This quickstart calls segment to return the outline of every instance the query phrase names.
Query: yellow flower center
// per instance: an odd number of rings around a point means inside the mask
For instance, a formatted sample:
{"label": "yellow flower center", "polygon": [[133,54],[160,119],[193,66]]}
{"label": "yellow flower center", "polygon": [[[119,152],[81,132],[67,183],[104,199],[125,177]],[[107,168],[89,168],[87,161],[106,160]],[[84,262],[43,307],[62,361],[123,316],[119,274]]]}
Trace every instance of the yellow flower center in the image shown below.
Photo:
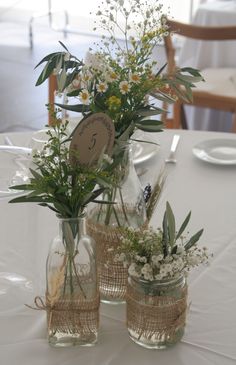
{"label": "yellow flower center", "polygon": [[128,92],[129,90],[129,85],[127,84],[123,84],[121,87],[121,88],[124,92]]}
{"label": "yellow flower center", "polygon": [[105,84],[99,84],[99,90],[100,92],[104,92],[106,89],[106,88]]}
{"label": "yellow flower center", "polygon": [[110,78],[114,80],[118,79],[117,78],[117,74],[115,72],[111,72],[110,74]]}
{"label": "yellow flower center", "polygon": [[81,92],[81,95],[80,96],[83,101],[86,101],[88,98],[88,94],[85,92]]}

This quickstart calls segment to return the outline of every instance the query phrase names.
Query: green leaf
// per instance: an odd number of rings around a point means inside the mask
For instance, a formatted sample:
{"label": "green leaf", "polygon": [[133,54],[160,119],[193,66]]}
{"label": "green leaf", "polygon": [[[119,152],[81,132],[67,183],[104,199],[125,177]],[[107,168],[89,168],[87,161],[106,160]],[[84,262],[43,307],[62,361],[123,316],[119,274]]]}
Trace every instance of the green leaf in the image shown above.
{"label": "green leaf", "polygon": [[192,83],[191,84],[193,83],[202,81],[202,77],[200,76],[195,76],[185,75],[181,73],[182,74],[178,74],[178,76],[176,76],[177,79],[182,80],[188,83]]}
{"label": "green leaf", "polygon": [[34,187],[30,184],[22,184],[20,185],[10,186],[9,189],[14,190],[22,190],[20,191],[28,190],[32,190],[33,188]]}
{"label": "green leaf", "polygon": [[103,191],[104,193],[104,188],[100,188],[96,190],[86,196],[84,200],[83,205],[87,205],[88,203],[94,201]]}
{"label": "green leaf", "polygon": [[149,125],[154,126],[158,125],[163,127],[163,123],[161,121],[152,119],[144,119],[142,120],[137,123],[138,125],[149,126]]}
{"label": "green leaf", "polygon": [[190,99],[187,97],[186,96],[184,92],[184,91],[177,87],[176,86],[175,84],[172,84],[172,87],[178,97],[178,98],[182,99],[188,103],[189,101],[190,103]]}
{"label": "green leaf", "polygon": [[57,87],[59,92],[63,92],[66,86],[66,82],[67,76],[66,71],[64,68],[60,74],[59,76],[58,74],[57,83]]}
{"label": "green leaf", "polygon": [[74,251],[75,247],[75,242],[74,237],[72,231],[72,227],[71,227],[69,222],[65,223],[64,221],[63,228],[63,240],[66,245],[66,249],[69,250],[70,254],[72,255]]}
{"label": "green leaf", "polygon": [[44,57],[35,67],[35,69],[40,65],[45,62],[49,61],[49,60],[54,58],[54,57],[59,55],[63,52],[55,52],[53,53],[52,53]]}
{"label": "green leaf", "polygon": [[23,195],[25,196],[21,196],[13,199],[8,202],[11,203],[20,203],[33,202],[31,203],[45,202],[45,198],[40,196],[35,196],[31,197],[27,195]]}
{"label": "green leaf", "polygon": [[82,66],[83,65],[82,62],[81,62],[77,60],[68,60],[70,61],[65,61],[64,63],[66,70],[71,69],[76,69],[73,71],[77,71],[78,73],[79,66]]}
{"label": "green leaf", "polygon": [[176,99],[160,91],[156,92],[158,93],[150,93],[150,97],[151,96],[157,99],[158,100],[166,102],[170,104],[175,103],[176,101]]}
{"label": "green leaf", "polygon": [[35,170],[31,168],[29,168],[30,171],[33,176],[36,180],[38,180],[42,178],[42,175],[40,174]]}
{"label": "green leaf", "polygon": [[136,124],[136,127],[141,130],[143,131],[150,132],[160,132],[164,131],[162,129],[163,125],[145,125],[145,126],[140,124]]}
{"label": "green leaf", "polygon": [[36,86],[38,86],[42,84],[53,72],[54,69],[56,65],[56,60],[50,60],[52,61],[48,61],[48,62],[42,71],[36,83]]}
{"label": "green leaf", "polygon": [[166,67],[167,65],[167,61],[158,71],[155,76],[158,77],[163,71]]}
{"label": "green leaf", "polygon": [[54,206],[60,213],[63,212],[67,212],[65,213],[69,216],[73,216],[71,215],[71,211],[68,205],[67,207],[67,204],[61,204],[61,203],[57,201],[54,201],[52,202]]}
{"label": "green leaf", "polygon": [[158,146],[159,146],[159,143],[158,143],[151,141],[141,140],[133,138],[130,138],[130,140],[135,142],[142,143],[152,144]]}
{"label": "green leaf", "polygon": [[176,236],[176,240],[179,239],[182,234],[187,226],[189,222],[191,215],[191,211],[190,211],[182,224]]}
{"label": "green leaf", "polygon": [[162,242],[163,254],[165,258],[168,254],[168,227],[167,216],[166,211],[165,211],[163,219],[162,227],[163,229],[163,233]]}
{"label": "green leaf", "polygon": [[81,89],[77,89],[73,91],[66,94],[68,97],[73,97],[78,96],[81,91]]}
{"label": "green leaf", "polygon": [[184,247],[186,251],[192,247],[200,238],[203,232],[203,229],[200,230],[190,238],[188,242],[186,243]]}
{"label": "green leaf", "polygon": [[145,117],[146,116],[156,115],[162,113],[160,112],[164,112],[163,108],[161,111],[160,109],[150,110],[139,109],[138,111],[137,109],[137,113],[140,115]]}
{"label": "green leaf", "polygon": [[73,105],[63,104],[55,103],[55,105],[63,109],[72,111],[77,112],[86,112],[90,111],[90,107],[89,105],[77,104]]}
{"label": "green leaf", "polygon": [[183,72],[187,72],[195,76],[201,76],[200,70],[189,67],[184,67],[179,69],[181,70],[179,71]]}
{"label": "green leaf", "polygon": [[96,199],[92,201],[95,203],[97,203],[106,205],[117,204],[117,202],[113,201],[97,200]]}
{"label": "green leaf", "polygon": [[69,53],[70,53],[68,49],[64,44],[63,42],[59,40],[60,45]]}
{"label": "green leaf", "polygon": [[59,211],[47,203],[39,203],[38,205],[43,207],[47,207],[58,214],[59,213],[61,213]]}
{"label": "green leaf", "polygon": [[168,228],[168,233],[170,246],[173,247],[173,246],[175,242],[175,218],[173,212],[169,203],[167,201],[166,206],[166,213]]}
{"label": "green leaf", "polygon": [[96,179],[98,184],[104,187],[105,187],[109,188],[111,185],[110,181],[109,180],[109,179],[106,180],[105,178],[97,177]]}

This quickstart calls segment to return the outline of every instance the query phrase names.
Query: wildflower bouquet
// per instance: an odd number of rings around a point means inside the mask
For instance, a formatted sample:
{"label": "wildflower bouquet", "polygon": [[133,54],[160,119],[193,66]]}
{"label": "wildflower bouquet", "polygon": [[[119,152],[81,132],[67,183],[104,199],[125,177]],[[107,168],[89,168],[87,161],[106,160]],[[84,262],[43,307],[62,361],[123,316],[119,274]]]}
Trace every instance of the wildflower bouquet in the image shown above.
{"label": "wildflower bouquet", "polygon": [[[46,62],[44,67],[39,77],[36,85],[40,85],[52,74],[57,76],[58,93],[65,92],[69,99],[74,98],[79,101],[72,105],[60,105],[62,108],[81,113],[85,116],[89,113],[103,112],[109,115],[114,122],[116,133],[116,141],[129,141],[136,128],[149,132],[158,132],[162,130],[160,116],[164,111],[161,107],[156,105],[151,95],[160,101],[174,103],[178,98],[191,99],[191,90],[195,82],[203,79],[197,70],[190,68],[176,69],[175,73],[169,76],[165,72],[165,65],[159,65],[152,57],[153,50],[169,32],[162,11],[162,5],[157,1],[150,3],[144,0],[106,0],[99,8],[97,14],[98,20],[95,25],[94,32],[100,27],[104,32],[101,42],[89,57],[86,63],[70,53],[66,46],[61,43],[64,48],[64,52],[56,52],[44,57],[36,67]],[[122,40],[117,38],[120,33]],[[157,119],[152,118],[157,115]]]}
{"label": "wildflower bouquet", "polygon": [[202,263],[207,263],[208,259],[208,253],[206,248],[197,248],[197,242],[203,233],[203,229],[200,230],[190,238],[184,237],[183,234],[187,226],[191,216],[191,211],[187,216],[178,231],[175,230],[175,217],[169,204],[167,201],[166,208],[163,220],[162,229],[154,230],[151,228],[147,230],[135,230],[131,228],[124,229],[118,254],[116,255],[115,260],[122,263],[127,267],[130,276],[149,281],[168,279],[174,279],[189,271],[192,268]]}

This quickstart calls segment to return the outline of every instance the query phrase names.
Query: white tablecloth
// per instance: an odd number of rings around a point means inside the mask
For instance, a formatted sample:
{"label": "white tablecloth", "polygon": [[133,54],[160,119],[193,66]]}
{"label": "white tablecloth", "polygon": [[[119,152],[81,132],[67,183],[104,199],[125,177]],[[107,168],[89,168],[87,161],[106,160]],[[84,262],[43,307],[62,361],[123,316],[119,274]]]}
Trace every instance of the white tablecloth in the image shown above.
{"label": "white tablecloth", "polygon": [[[236,272],[236,201],[235,197],[236,175],[236,166],[226,166],[214,165],[198,160],[192,153],[192,147],[200,141],[215,138],[232,138],[236,141],[236,135],[210,132],[178,131],[181,137],[177,155],[177,165],[167,165],[168,176],[160,203],[151,224],[157,228],[161,222],[166,200],[169,201],[176,215],[178,226],[189,210],[192,210],[192,218],[189,229],[194,232],[204,226],[205,230],[201,243],[207,245],[214,255],[210,266],[197,269],[189,278],[189,299],[191,303],[187,320],[186,332],[181,342],[171,349],[164,351],[146,350],[133,343],[128,337],[125,325],[125,305],[115,306],[101,305],[101,321],[98,344],[90,348],[76,348],[56,349],[49,346],[46,339],[46,312],[27,308],[24,303],[33,304],[34,295],[44,295],[45,275],[45,261],[50,241],[57,234],[57,222],[55,216],[47,209],[31,204],[10,205],[7,199],[0,198],[0,363],[4,365],[73,365],[77,364],[98,365],[151,365],[155,364],[164,365],[170,364],[181,365],[233,365],[236,361],[236,286],[235,282]],[[158,152],[144,166],[140,166],[140,171],[147,172],[141,177],[143,185],[155,181],[163,165],[164,159],[168,153],[174,131],[170,130],[156,135],[160,146]],[[10,136],[15,143],[27,144],[30,137],[28,134],[14,134]],[[0,145],[4,137],[0,134]]]}
{"label": "white tablecloth", "polygon": [[[182,67],[186,65],[201,69],[209,67],[236,67],[236,41],[197,41],[188,39],[184,44],[183,48],[180,53],[179,59],[179,63]],[[236,25],[236,1],[215,1],[203,4],[199,7],[193,19],[193,23],[204,26],[215,26]],[[187,107],[188,121],[190,129],[196,129],[226,131],[230,131],[232,123],[232,114],[218,111],[214,111],[207,109]]]}

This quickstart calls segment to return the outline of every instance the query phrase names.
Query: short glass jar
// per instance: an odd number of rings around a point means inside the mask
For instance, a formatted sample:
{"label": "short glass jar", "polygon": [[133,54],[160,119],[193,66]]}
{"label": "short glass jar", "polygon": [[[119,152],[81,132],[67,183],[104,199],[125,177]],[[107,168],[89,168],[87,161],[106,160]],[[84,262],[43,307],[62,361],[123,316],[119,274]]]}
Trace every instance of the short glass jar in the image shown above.
{"label": "short glass jar", "polygon": [[149,281],[129,276],[126,299],[127,301],[127,326],[130,338],[136,343],[146,348],[155,349],[164,349],[173,345],[181,339],[184,333],[187,305],[187,287],[185,277],[181,276],[175,279],[155,281]]}

